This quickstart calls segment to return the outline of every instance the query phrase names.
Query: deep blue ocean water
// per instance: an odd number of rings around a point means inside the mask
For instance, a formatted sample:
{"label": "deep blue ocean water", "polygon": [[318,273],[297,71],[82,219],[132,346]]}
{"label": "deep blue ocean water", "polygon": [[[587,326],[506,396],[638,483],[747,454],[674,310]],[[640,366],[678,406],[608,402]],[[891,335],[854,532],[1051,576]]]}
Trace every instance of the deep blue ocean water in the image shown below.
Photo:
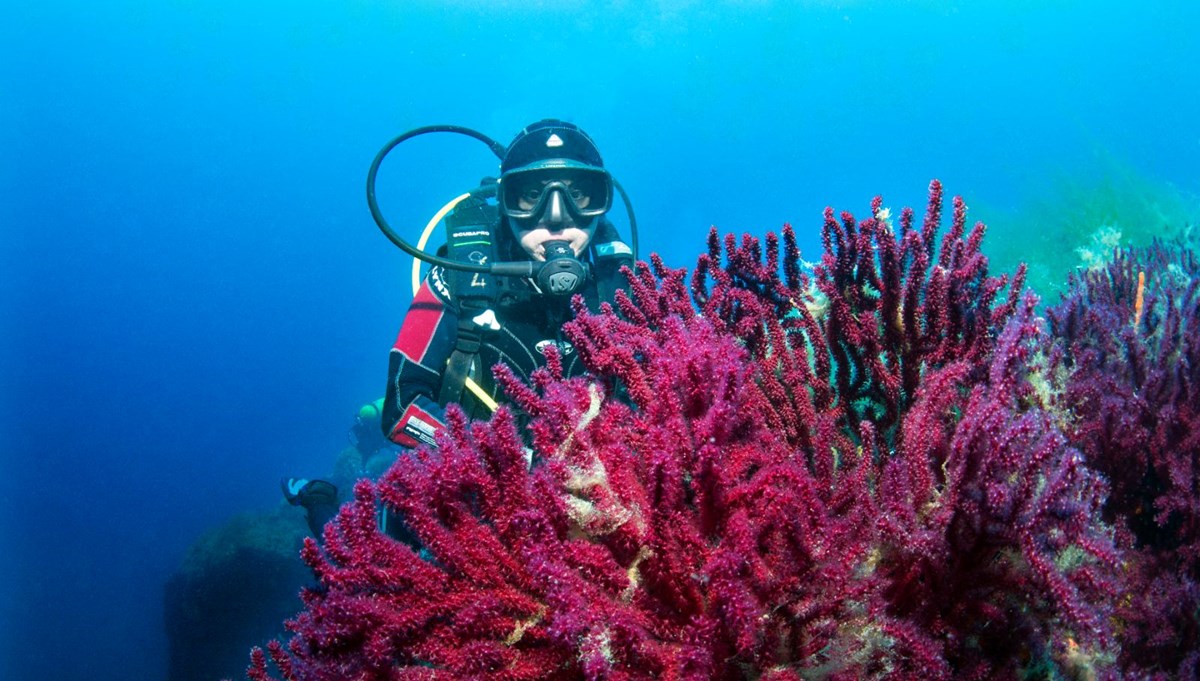
{"label": "deep blue ocean water", "polygon": [[[0,679],[157,679],[167,674],[162,586],[197,536],[242,511],[278,505],[280,475],[328,470],[358,406],[382,394],[389,348],[409,298],[408,259],[382,237],[368,215],[363,194],[366,168],[381,145],[406,129],[439,122],[471,126],[506,144],[522,125],[550,115],[574,121],[591,133],[636,206],[643,255],[655,250],[676,266],[691,265],[710,226],[759,234],[791,221],[801,233],[806,256],[818,256],[820,212],[827,204],[865,214],[875,193],[892,206],[922,206],[931,177],[980,206],[1012,208],[1064,177],[1090,179],[1112,161],[1139,178],[1184,192],[1200,192],[1200,4],[1180,2],[903,2],[661,1],[601,3],[410,1],[325,3],[75,2],[19,2],[0,24],[0,454]],[[381,198],[393,224],[415,233],[442,203],[496,169],[482,145],[446,136],[406,144],[382,175]],[[989,240],[1021,240],[1018,225],[991,231]]]}

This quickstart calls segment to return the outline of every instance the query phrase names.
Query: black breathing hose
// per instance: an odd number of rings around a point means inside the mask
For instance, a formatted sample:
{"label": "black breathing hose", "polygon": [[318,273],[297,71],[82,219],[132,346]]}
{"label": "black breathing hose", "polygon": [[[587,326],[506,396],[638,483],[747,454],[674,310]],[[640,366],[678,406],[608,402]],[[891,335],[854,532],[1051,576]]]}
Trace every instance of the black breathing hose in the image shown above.
{"label": "black breathing hose", "polygon": [[[408,254],[431,264],[455,270],[488,273],[506,276],[529,277],[534,275],[539,264],[532,261],[500,262],[483,265],[449,259],[426,253],[402,238],[386,221],[376,199],[376,183],[378,171],[385,157],[397,146],[405,141],[423,134],[443,132],[461,134],[483,142],[502,161],[507,148],[479,132],[462,126],[446,125],[433,125],[413,129],[393,139],[378,152],[370,167],[367,178],[367,200],[371,215],[382,232],[392,243]],[[630,201],[624,190],[614,178],[613,182],[621,195],[630,220],[632,248],[634,260],[637,256],[637,235],[636,222]]]}

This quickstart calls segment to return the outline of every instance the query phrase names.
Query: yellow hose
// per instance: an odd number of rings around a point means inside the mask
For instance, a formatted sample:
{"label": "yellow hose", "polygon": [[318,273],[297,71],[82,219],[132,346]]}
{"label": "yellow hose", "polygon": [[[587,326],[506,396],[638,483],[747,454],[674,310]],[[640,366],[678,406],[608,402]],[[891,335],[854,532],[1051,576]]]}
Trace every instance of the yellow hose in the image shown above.
{"label": "yellow hose", "polygon": [[[432,233],[439,222],[460,202],[470,196],[469,191],[453,199],[446,204],[433,216],[424,229],[416,246],[419,250],[424,251]],[[412,268],[412,286],[413,296],[415,296],[420,286],[420,265],[422,261],[414,257]]]}
{"label": "yellow hose", "polygon": [[497,409],[498,403],[489,395],[474,381],[469,377],[465,379],[465,386],[486,406],[493,412]]}

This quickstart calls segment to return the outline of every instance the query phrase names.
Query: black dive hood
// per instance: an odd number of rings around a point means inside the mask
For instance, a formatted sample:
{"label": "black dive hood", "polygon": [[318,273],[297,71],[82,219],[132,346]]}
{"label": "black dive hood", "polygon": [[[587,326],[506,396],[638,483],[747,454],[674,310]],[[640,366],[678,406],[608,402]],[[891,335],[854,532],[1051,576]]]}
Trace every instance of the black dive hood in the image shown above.
{"label": "black dive hood", "polygon": [[[435,125],[416,128],[393,139],[380,150],[371,164],[367,178],[367,202],[373,218],[384,235],[394,244],[408,254],[430,264],[450,269],[511,277],[529,278],[534,280],[542,291],[554,295],[569,295],[579,289],[586,278],[586,264],[578,261],[570,247],[564,241],[554,241],[546,243],[546,261],[542,262],[527,260],[481,264],[444,258],[424,252],[401,237],[391,227],[383,216],[376,199],[376,176],[383,160],[398,145],[412,138],[429,133],[454,133],[468,136],[483,142],[502,161],[507,148],[485,135],[469,128],[449,125]],[[620,193],[629,218],[631,246],[635,261],[637,256],[637,235],[636,222],[630,200],[622,186],[613,179],[613,184]],[[479,188],[470,192],[471,196],[486,199],[496,191],[493,186]]]}

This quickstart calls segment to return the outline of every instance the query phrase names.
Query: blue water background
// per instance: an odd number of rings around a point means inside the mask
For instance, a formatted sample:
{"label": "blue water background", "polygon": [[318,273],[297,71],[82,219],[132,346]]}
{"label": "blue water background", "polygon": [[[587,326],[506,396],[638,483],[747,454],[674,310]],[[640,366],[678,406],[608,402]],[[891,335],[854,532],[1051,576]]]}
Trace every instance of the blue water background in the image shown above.
{"label": "blue water background", "polygon": [[[806,256],[816,257],[821,211],[827,204],[864,213],[877,192],[892,206],[923,204],[929,179],[991,206],[1010,206],[1062,174],[1087,177],[1103,154],[1154,180],[1200,190],[1199,4],[1179,2],[506,2],[48,2],[11,5],[0,27],[0,454],[0,679],[152,679],[166,676],[162,586],[197,536],[237,513],[279,504],[279,475],[328,471],[358,405],[382,394],[388,350],[409,297],[408,260],[379,234],[365,208],[363,177],[380,145],[409,128],[438,122],[472,126],[506,143],[522,125],[549,115],[573,120],[591,133],[636,206],[643,254],[656,250],[675,266],[690,265],[710,225],[759,234],[789,221],[800,229]],[[442,203],[496,168],[481,145],[445,136],[405,145],[385,169],[379,195],[394,224],[412,235]],[[1021,239],[1021,233],[993,233],[990,239]]]}

